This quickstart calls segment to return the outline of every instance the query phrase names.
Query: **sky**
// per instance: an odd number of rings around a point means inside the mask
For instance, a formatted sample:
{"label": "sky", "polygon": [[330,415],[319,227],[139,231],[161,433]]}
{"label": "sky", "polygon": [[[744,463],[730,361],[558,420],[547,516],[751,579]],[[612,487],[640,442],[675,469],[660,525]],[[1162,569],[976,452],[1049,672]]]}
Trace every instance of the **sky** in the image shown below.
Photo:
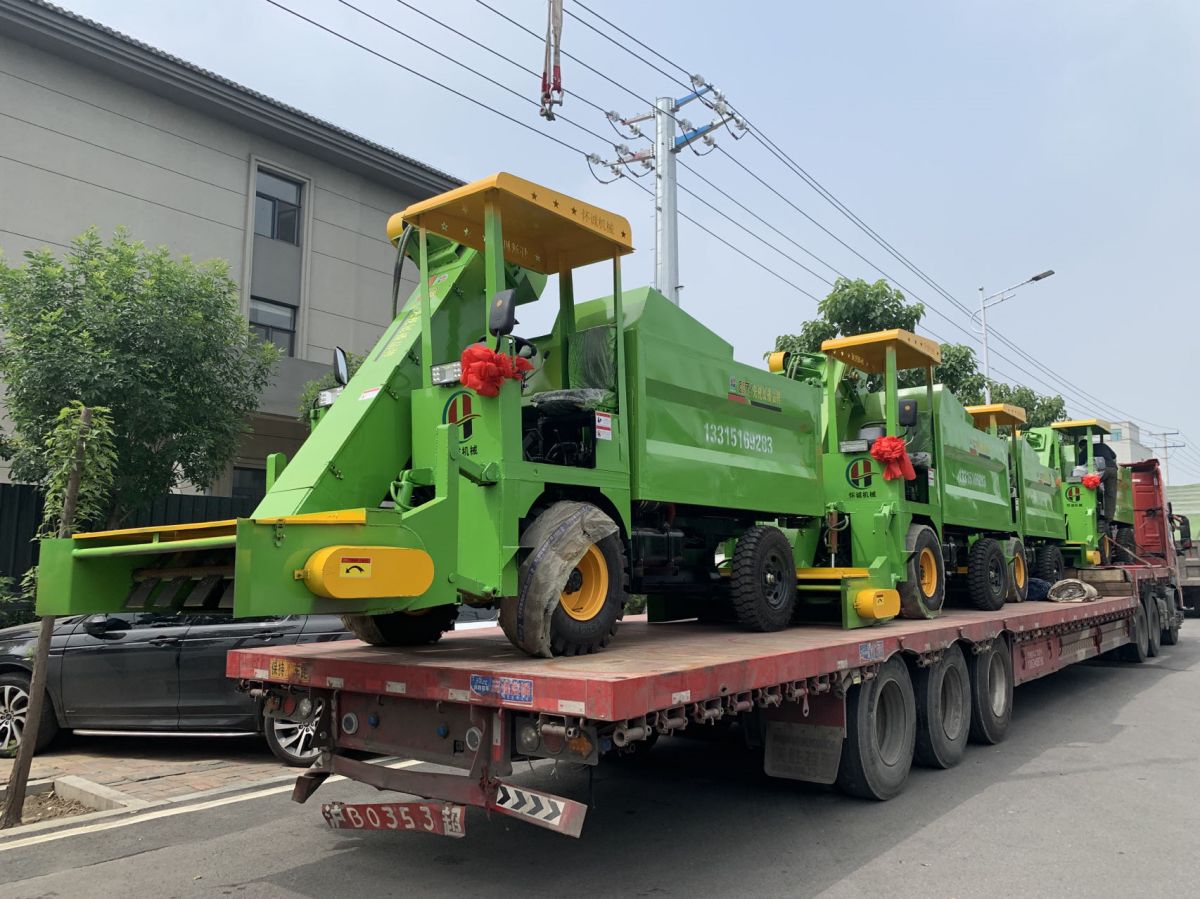
{"label": "sky", "polygon": [[[584,2],[671,61],[713,83],[753,125],[926,276],[965,306],[977,309],[982,285],[989,294],[1051,267],[1055,276],[1023,288],[990,312],[993,376],[1066,396],[1072,415],[1134,420],[1146,431],[1180,430],[1188,448],[1171,452],[1172,482],[1200,481],[1200,408],[1197,404],[1197,211],[1200,207],[1200,7],[1192,0],[940,0],[764,3],[749,17],[728,2]],[[623,263],[626,288],[653,281],[654,203],[629,177],[603,186],[589,173],[583,152],[612,158],[618,138],[596,107],[634,116],[657,96],[682,96],[682,70],[657,58],[568,0],[562,40],[566,100],[560,112],[601,137],[537,116],[537,79],[392,0],[210,0],[202,6],[177,0],[58,0],[74,11],[468,181],[503,169],[628,216],[638,251]],[[741,223],[751,234],[681,191],[679,208],[716,235],[680,222],[680,265],[683,307],[732,343],[738,360],[759,365],[779,333],[795,333],[814,311],[835,273],[889,281],[930,309],[921,331],[980,349],[969,316],[891,255],[755,140],[719,132],[719,151],[701,159],[685,149],[679,159],[769,223],[768,228],[681,167],[678,182]],[[474,0],[411,4],[528,68],[542,71],[545,0],[487,0],[536,34],[524,32]],[[524,123],[524,128],[289,14],[287,7]],[[577,280],[579,296],[604,294],[608,273],[591,270]],[[529,334],[546,331],[554,303],[521,315]],[[712,115],[694,103],[678,114],[699,125]],[[459,68],[456,59],[512,89],[515,95]],[[1051,372],[998,343],[1001,334]],[[582,18],[618,41],[614,44],[581,23]],[[816,278],[766,244],[811,267]]]}

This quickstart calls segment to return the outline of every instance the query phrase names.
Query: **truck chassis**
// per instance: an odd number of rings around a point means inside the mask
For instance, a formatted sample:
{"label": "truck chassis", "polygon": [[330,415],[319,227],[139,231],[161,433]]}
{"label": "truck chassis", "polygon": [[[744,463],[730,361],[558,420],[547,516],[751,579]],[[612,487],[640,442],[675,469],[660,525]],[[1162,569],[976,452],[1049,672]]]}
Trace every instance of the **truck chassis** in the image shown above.
{"label": "truck chassis", "polygon": [[[620,650],[574,658],[531,660],[512,647],[498,630],[458,632],[431,646],[408,650],[342,643],[238,650],[228,656],[227,674],[263,700],[266,713],[313,718],[326,751],[297,781],[292,799],[304,803],[331,774],[425,800],[364,805],[326,804],[322,812],[332,827],[417,830],[454,836],[463,835],[467,807],[476,806],[570,836],[579,836],[588,807],[579,801],[508,783],[515,760],[542,758],[596,765],[606,756],[647,749],[659,737],[735,716],[765,749],[764,768],[772,776],[840,785],[854,795],[885,800],[899,791],[911,763],[911,747],[900,746],[892,774],[872,779],[870,763],[880,752],[878,727],[855,726],[856,699],[900,659],[914,681],[960,649],[970,671],[973,706],[970,736],[977,742],[994,743],[1004,739],[1012,709],[1012,687],[1111,651],[1141,662],[1152,644],[1139,630],[1148,620],[1175,634],[1184,616],[1172,569],[1166,567],[1114,566],[1085,573],[1102,595],[1088,603],[1025,602],[994,612],[956,610],[930,621],[897,621],[869,635],[810,625],[773,633],[721,632],[707,624],[625,622]],[[459,769],[461,774],[398,770],[349,758],[346,750],[396,755]],[[920,726],[937,726],[934,701],[916,690],[915,709]]]}

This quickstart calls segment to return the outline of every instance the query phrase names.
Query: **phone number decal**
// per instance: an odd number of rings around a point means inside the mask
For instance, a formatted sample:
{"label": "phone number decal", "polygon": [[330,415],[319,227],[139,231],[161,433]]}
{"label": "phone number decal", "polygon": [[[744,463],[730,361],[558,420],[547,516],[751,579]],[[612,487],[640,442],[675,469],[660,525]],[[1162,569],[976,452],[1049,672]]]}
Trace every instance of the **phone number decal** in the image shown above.
{"label": "phone number decal", "polygon": [[773,454],[773,437],[731,426],[704,423],[704,437],[706,443],[718,446],[725,446],[765,454]]}

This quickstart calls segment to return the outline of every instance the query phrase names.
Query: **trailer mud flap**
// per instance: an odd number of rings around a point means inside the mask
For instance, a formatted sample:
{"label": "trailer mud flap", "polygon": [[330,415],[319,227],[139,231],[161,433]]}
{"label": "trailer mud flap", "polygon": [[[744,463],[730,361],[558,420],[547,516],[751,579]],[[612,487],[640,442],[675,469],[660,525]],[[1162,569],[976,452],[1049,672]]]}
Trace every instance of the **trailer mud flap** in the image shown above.
{"label": "trailer mud flap", "polygon": [[833,694],[807,696],[803,704],[787,703],[766,713],[764,771],[768,776],[830,785],[836,780],[845,733],[845,703],[843,698]]}
{"label": "trailer mud flap", "polygon": [[587,808],[584,804],[558,796],[500,782],[498,786],[494,803],[495,810],[503,814],[576,838],[580,835]]}

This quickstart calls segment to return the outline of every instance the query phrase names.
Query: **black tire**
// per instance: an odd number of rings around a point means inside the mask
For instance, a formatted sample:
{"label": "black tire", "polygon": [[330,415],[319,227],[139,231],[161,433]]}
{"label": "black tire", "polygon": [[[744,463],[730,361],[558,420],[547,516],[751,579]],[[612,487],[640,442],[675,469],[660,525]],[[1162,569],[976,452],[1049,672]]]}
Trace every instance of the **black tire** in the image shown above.
{"label": "black tire", "polygon": [[1009,573],[1003,550],[999,542],[992,538],[979,538],[971,547],[968,556],[968,571],[967,575],[968,597],[971,605],[979,610],[996,611],[1002,608],[1009,591]]}
{"label": "black tire", "polygon": [[1179,611],[1175,605],[1176,592],[1173,587],[1166,591],[1166,600],[1170,615],[1169,622],[1162,630],[1161,637],[1162,645],[1172,646],[1178,643],[1180,628]]}
{"label": "black tire", "polygon": [[1023,543],[1019,540],[1014,542],[1013,558],[1009,568],[1009,590],[1007,601],[1012,602],[1025,602],[1028,596],[1029,578],[1029,562],[1028,555]]}
{"label": "black tire", "polygon": [[[0,757],[14,756],[24,731],[30,696],[30,676],[20,672],[0,673]],[[58,734],[58,725],[51,700],[48,694],[43,701],[37,741],[35,747],[35,753],[45,750]]]}
{"label": "black tire", "polygon": [[1117,562],[1125,564],[1136,562],[1136,555],[1137,551],[1134,528],[1127,526],[1118,526],[1116,537],[1116,544],[1120,548],[1117,552]]}
{"label": "black tire", "polygon": [[1188,617],[1200,617],[1200,588],[1194,587],[1182,587],[1184,606],[1184,614]]}
{"label": "black tire", "polygon": [[451,630],[458,611],[458,605],[444,605],[430,608],[419,613],[394,612],[375,615],[361,614],[342,615],[343,624],[362,641],[375,646],[409,646],[435,644],[447,630]]}
{"label": "black tire", "polygon": [[796,571],[791,543],[781,530],[771,526],[757,525],[747,530],[737,542],[732,562],[731,595],[738,624],[750,631],[767,632],[782,630],[792,621],[796,600]]}
{"label": "black tire", "polygon": [[[551,617],[550,634],[551,652],[556,656],[570,656],[594,653],[608,645],[616,633],[627,598],[626,566],[623,545],[618,531],[613,533],[590,546],[584,559],[593,558],[592,564],[581,560],[580,567],[573,572]],[[575,617],[563,606],[566,598],[587,589],[589,585],[581,583],[571,591],[576,573],[588,568],[588,564],[603,566],[607,587],[600,604],[594,613],[584,618]]]}
{"label": "black tire", "polygon": [[971,711],[970,740],[975,743],[987,745],[997,744],[1005,738],[1011,722],[1014,684],[1011,649],[1004,637],[996,637],[987,649],[972,654],[968,662],[971,690]]}
{"label": "black tire", "polygon": [[1161,642],[1162,622],[1157,597],[1154,593],[1148,593],[1144,601],[1146,609],[1148,645],[1148,657],[1155,657],[1159,655],[1161,650]]}
{"label": "black tire", "polygon": [[843,742],[836,784],[847,794],[865,799],[886,800],[894,797],[903,789],[912,764],[917,732],[917,714],[912,682],[906,664],[897,653],[881,666],[877,676],[851,689],[846,698],[846,736]]}
{"label": "black tire", "polygon": [[1065,566],[1061,550],[1058,546],[1049,545],[1040,547],[1037,551],[1034,566],[1034,576],[1053,585],[1064,578]]}
{"label": "black tire", "polygon": [[1120,648],[1120,658],[1125,661],[1137,664],[1143,663],[1149,656],[1149,638],[1147,626],[1148,622],[1144,603],[1138,602],[1135,607],[1132,623],[1133,632],[1131,641]]}
{"label": "black tire", "polygon": [[262,721],[264,738],[270,751],[285,764],[295,767],[308,767],[316,760],[322,748],[317,744],[317,729],[321,708],[319,699],[316,712],[309,722],[303,723],[264,716]]}
{"label": "black tire", "polygon": [[916,668],[912,677],[916,701],[917,723],[915,751],[914,755],[916,763],[925,767],[947,769],[959,763],[965,752],[971,726],[971,692],[970,677],[965,659],[958,645],[953,643],[938,661],[924,668]]}
{"label": "black tire", "polygon": [[901,605],[900,617],[912,619],[929,619],[937,617],[941,612],[945,600],[946,578],[940,543],[933,529],[927,526],[920,526],[913,542],[914,550],[910,553],[906,568],[906,580],[898,585]]}

